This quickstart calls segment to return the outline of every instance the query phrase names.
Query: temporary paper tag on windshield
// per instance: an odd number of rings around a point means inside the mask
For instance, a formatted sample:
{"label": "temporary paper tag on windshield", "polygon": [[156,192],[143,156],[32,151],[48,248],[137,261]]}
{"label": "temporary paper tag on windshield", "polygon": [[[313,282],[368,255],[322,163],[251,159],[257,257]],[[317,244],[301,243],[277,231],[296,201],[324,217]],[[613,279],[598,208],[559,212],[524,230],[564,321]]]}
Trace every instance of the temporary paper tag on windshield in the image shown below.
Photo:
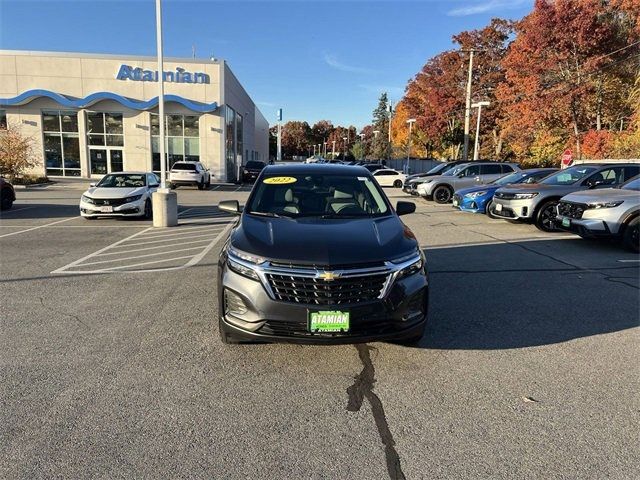
{"label": "temporary paper tag on windshield", "polygon": [[271,177],[263,180],[264,185],[265,184],[289,184],[294,183],[298,180],[297,179],[293,177]]}

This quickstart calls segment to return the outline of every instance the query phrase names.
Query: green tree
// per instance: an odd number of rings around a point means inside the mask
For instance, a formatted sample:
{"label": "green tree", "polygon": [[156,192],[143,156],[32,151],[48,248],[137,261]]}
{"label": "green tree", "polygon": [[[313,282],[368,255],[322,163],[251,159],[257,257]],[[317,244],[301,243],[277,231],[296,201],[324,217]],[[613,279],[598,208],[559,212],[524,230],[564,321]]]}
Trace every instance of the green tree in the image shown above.
{"label": "green tree", "polygon": [[356,141],[358,142],[354,143],[350,151],[354,158],[354,159],[358,160],[362,160],[364,157],[364,153],[365,149],[362,141]]}
{"label": "green tree", "polygon": [[389,123],[390,119],[388,94],[384,91],[380,96],[378,105],[373,112],[373,130],[380,132],[373,140],[372,151],[371,153],[374,158],[381,159],[388,159],[391,155],[391,150],[388,138]]}

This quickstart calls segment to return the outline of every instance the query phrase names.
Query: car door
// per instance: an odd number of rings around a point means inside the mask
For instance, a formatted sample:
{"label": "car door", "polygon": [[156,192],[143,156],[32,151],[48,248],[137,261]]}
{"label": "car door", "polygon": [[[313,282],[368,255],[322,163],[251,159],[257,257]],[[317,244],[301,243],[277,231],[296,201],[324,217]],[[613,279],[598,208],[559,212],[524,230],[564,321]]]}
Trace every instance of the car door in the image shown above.
{"label": "car door", "polygon": [[387,170],[378,170],[373,173],[374,177],[380,186],[388,186],[390,177]]}
{"label": "car door", "polygon": [[496,164],[484,164],[480,166],[480,180],[478,183],[486,184],[491,182],[496,179],[501,177],[505,173],[503,167],[505,166],[500,164],[494,163]]}
{"label": "car door", "polygon": [[458,190],[462,188],[479,184],[481,179],[480,174],[481,166],[476,164],[474,165],[470,165],[465,168],[457,174],[456,178],[453,179],[454,186],[454,190]]}

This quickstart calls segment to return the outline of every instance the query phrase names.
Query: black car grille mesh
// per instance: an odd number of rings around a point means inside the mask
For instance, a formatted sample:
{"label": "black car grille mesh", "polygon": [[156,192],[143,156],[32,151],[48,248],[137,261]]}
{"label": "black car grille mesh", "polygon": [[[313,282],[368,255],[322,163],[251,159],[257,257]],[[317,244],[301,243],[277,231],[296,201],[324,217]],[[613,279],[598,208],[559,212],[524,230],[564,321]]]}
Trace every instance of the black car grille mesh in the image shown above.
{"label": "black car grille mesh", "polygon": [[586,208],[586,204],[575,203],[563,201],[558,204],[558,213],[562,216],[574,219],[581,219]]}
{"label": "black car grille mesh", "polygon": [[504,199],[515,199],[515,193],[497,192],[494,195],[495,198]]}
{"label": "black car grille mesh", "polygon": [[112,199],[106,199],[94,198],[93,200],[94,204],[99,206],[103,205],[118,206],[127,203],[124,198]]}
{"label": "black car grille mesh", "polygon": [[330,281],[314,278],[291,275],[276,274],[268,273],[267,278],[276,299],[287,302],[317,305],[333,305],[361,303],[374,300],[379,297],[387,278],[387,274],[380,274],[360,277],[340,278]]}

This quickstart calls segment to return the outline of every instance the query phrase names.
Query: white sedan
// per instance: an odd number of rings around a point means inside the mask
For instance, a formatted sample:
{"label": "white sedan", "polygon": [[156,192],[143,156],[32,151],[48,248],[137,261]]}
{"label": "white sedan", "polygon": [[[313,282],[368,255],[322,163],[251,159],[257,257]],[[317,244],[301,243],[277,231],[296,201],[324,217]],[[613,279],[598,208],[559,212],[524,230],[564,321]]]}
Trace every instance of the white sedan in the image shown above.
{"label": "white sedan", "polygon": [[82,195],[80,202],[80,215],[87,219],[94,219],[100,217],[111,217],[115,216],[122,217],[142,217],[149,220],[152,216],[151,194],[159,187],[160,180],[157,175],[151,172],[118,172],[105,175],[97,184],[91,184],[90,188]]}
{"label": "white sedan", "polygon": [[373,172],[374,179],[375,179],[381,187],[390,186],[398,188],[402,188],[405,180],[405,174],[395,170],[391,169],[383,168],[385,169],[380,169]]}

